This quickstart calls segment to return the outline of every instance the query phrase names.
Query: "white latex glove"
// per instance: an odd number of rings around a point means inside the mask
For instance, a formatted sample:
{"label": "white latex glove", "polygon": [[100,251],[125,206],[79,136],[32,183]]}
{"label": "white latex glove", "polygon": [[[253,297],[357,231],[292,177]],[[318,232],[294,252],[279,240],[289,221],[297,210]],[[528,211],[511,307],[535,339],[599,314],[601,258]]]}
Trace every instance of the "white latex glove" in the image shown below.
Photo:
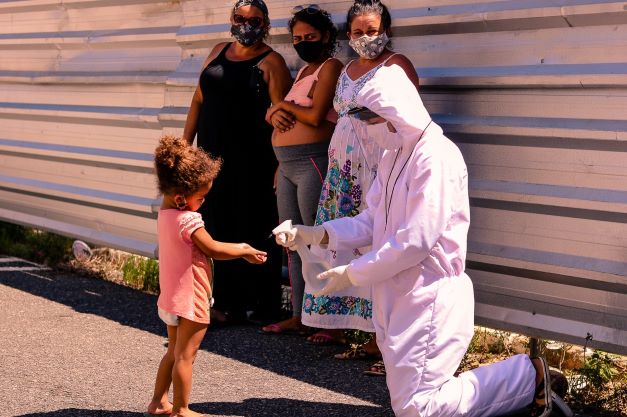
{"label": "white latex glove", "polygon": [[[286,220],[280,224],[272,230],[273,235],[274,233],[276,243],[281,246],[286,247],[295,246],[295,236],[296,232],[292,225],[292,220]],[[290,244],[287,243],[290,242]]]}
{"label": "white latex glove", "polygon": [[327,281],[325,286],[313,295],[317,297],[324,295],[329,295],[333,293],[336,293],[344,289],[354,286],[349,277],[348,269],[348,265],[342,265],[320,273],[317,277],[317,279]]}
{"label": "white latex glove", "polygon": [[286,220],[273,230],[277,244],[288,248],[291,250],[295,250],[299,244],[310,245],[319,245],[325,236],[326,232],[323,226],[317,225],[319,226],[292,225],[290,220]]}

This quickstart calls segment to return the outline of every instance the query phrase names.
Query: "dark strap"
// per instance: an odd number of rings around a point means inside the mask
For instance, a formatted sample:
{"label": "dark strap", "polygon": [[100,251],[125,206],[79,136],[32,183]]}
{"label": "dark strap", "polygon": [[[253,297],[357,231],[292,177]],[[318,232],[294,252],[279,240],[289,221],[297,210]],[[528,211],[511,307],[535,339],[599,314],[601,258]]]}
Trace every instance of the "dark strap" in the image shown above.
{"label": "dark strap", "polygon": [[210,60],[207,64],[203,69],[203,70],[201,73],[205,71],[209,65],[210,65],[214,62],[219,59],[225,59],[226,52],[232,43],[233,42],[230,42],[225,45],[218,55],[219,56],[214,57],[211,61]]}
{"label": "dark strap", "polygon": [[271,47],[269,50],[261,54],[257,57],[256,56],[257,60],[254,65],[257,66],[271,53],[273,52],[273,49]]}

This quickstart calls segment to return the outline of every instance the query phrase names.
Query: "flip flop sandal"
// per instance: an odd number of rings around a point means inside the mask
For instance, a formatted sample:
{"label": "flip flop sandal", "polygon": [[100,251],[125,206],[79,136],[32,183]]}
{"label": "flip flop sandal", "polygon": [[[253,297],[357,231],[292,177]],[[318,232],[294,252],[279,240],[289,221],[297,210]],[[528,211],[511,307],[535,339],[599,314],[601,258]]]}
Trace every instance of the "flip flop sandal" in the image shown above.
{"label": "flip flop sandal", "polygon": [[351,360],[355,359],[359,360],[366,359],[380,359],[380,354],[374,353],[370,353],[366,351],[363,344],[361,345],[353,345],[345,351],[334,355],[334,359],[347,360]]}
{"label": "flip flop sandal", "polygon": [[273,323],[275,324],[270,324],[263,327],[257,331],[261,334],[273,335],[280,334],[299,335],[303,335],[307,334],[305,330],[288,329],[282,327],[277,323]]}
{"label": "flip flop sandal", "polygon": [[541,361],[543,377],[539,384],[536,387],[534,395],[534,399],[530,407],[531,408],[530,415],[532,417],[546,417],[550,416],[552,409],[552,395],[551,391],[549,367],[546,361],[543,357],[533,357],[532,360],[537,359]]}
{"label": "flip flop sandal", "polygon": [[[307,343],[315,345],[339,345],[346,344],[341,341],[337,340],[336,338],[331,335],[322,332],[318,332],[311,335],[307,338]],[[319,341],[314,340],[319,338]]]}
{"label": "flip flop sandal", "polygon": [[279,334],[284,332],[285,330],[280,325],[276,324],[269,324],[259,329],[259,333],[264,334]]}
{"label": "flip flop sandal", "polygon": [[385,365],[383,361],[384,360],[380,360],[371,365],[367,370],[363,372],[363,374],[371,376],[385,376],[386,374]]}

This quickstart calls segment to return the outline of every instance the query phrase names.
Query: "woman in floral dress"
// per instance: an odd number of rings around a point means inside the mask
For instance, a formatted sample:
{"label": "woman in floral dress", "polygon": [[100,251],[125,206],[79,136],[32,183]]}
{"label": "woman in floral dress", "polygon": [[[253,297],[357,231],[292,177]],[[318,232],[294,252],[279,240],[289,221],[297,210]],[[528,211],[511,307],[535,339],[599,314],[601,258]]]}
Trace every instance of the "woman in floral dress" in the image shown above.
{"label": "woman in floral dress", "polygon": [[[357,0],[349,10],[347,25],[350,45],[361,57],[348,63],[339,78],[334,99],[334,107],[339,117],[328,151],[329,160],[328,169],[321,193],[316,220],[317,225],[336,218],[357,215],[366,208],[365,196],[376,174],[378,162],[384,150],[373,141],[358,139],[366,135],[365,124],[347,114],[350,109],[358,107],[355,101],[356,95],[382,66],[399,65],[417,87],[418,79],[412,63],[403,55],[395,53],[388,49],[391,23],[391,18],[388,9],[378,1]],[[341,342],[344,328],[373,332],[371,291],[370,287],[352,287],[339,293],[328,296],[315,297],[310,286],[306,283],[303,304],[302,323],[308,326],[325,329],[309,337],[309,341],[316,343]],[[325,251],[312,245],[312,251],[329,263],[331,267],[348,264],[353,259],[368,251],[368,247],[345,252]],[[376,356],[378,351],[374,340],[362,348],[364,354]],[[348,357],[346,353],[337,356],[341,358]]]}

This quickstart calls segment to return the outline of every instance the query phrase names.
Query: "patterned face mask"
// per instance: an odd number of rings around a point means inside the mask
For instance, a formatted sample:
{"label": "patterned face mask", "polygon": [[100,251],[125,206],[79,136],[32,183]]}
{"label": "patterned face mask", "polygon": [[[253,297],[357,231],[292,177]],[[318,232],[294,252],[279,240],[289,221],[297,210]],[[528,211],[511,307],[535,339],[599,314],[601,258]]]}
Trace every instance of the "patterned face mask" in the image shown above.
{"label": "patterned face mask", "polygon": [[388,35],[384,32],[376,36],[369,36],[365,35],[359,38],[350,40],[349,44],[359,56],[365,59],[375,59],[382,53],[389,41]]}
{"label": "patterned face mask", "polygon": [[254,27],[247,23],[244,24],[235,24],[231,26],[231,33],[238,42],[242,45],[247,47],[252,45],[256,43],[262,39],[264,35],[264,27]]}

